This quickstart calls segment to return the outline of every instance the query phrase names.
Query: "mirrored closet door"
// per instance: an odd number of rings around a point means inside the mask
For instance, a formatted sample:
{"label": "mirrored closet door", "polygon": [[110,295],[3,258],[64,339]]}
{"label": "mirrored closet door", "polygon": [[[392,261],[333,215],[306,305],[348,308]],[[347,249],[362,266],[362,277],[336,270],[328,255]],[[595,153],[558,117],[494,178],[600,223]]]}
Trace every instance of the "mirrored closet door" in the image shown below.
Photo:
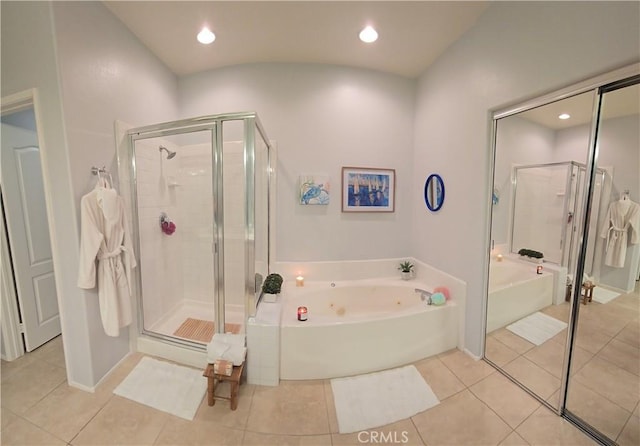
{"label": "mirrored closet door", "polygon": [[582,299],[578,306],[576,328],[571,357],[571,365],[566,403],[567,412],[596,429],[605,436],[621,445],[640,445],[640,415],[638,405],[640,398],[640,295],[638,283],[640,257],[640,84],[626,82],[603,89],[597,136],[598,151],[595,165],[606,174],[606,181],[602,196],[601,213],[592,208],[590,214],[591,226],[588,235],[590,241],[595,239],[596,252],[602,253],[592,273],[585,267],[583,294],[592,286],[591,298]]}
{"label": "mirrored closet door", "polygon": [[[591,91],[502,118],[496,121],[494,189],[491,235],[492,249],[490,254],[485,357],[554,408],[559,409],[567,330],[570,313],[570,303],[567,299],[567,284],[572,282],[576,263],[574,253],[578,244],[578,217],[581,211],[589,144],[589,132],[595,93]],[[576,133],[578,128],[585,132]]]}
{"label": "mirrored closet door", "polygon": [[610,75],[577,86],[573,93],[567,90],[494,115],[494,164],[490,238],[487,273],[485,359],[551,409],[571,420],[604,444],[640,444],[640,415],[638,405],[640,398],[640,299],[637,282],[640,269],[640,214],[640,148],[640,77],[636,66],[616,78]]}

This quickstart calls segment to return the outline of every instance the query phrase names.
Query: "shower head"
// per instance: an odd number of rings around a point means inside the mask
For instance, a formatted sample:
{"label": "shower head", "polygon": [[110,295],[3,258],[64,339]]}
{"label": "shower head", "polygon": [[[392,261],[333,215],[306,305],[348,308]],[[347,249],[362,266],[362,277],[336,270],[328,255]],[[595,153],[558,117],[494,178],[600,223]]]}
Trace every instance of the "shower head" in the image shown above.
{"label": "shower head", "polygon": [[176,153],[176,152],[168,150],[167,148],[163,146],[159,146],[159,151],[162,152],[163,150],[167,152],[167,159],[171,159],[175,157]]}

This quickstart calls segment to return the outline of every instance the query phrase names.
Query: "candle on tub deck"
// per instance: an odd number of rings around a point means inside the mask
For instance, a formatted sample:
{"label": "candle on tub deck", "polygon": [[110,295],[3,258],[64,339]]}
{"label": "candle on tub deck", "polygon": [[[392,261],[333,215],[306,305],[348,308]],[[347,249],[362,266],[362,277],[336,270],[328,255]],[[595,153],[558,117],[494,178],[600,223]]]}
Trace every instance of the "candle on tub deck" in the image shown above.
{"label": "candle on tub deck", "polygon": [[296,286],[299,287],[303,287],[304,285],[304,277],[300,275],[296,277]]}
{"label": "candle on tub deck", "polygon": [[297,310],[297,319],[300,321],[306,321],[307,319],[307,314],[308,312],[307,307],[303,306],[299,306]]}
{"label": "candle on tub deck", "polygon": [[498,254],[497,257],[497,261],[500,262],[504,259],[503,258],[502,254]]}

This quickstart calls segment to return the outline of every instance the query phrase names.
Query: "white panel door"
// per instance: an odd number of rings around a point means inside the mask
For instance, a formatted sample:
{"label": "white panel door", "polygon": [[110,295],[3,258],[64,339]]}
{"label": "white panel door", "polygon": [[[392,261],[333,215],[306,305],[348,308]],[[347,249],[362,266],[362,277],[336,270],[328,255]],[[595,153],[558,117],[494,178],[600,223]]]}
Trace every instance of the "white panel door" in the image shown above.
{"label": "white panel door", "polygon": [[39,150],[37,146],[37,135],[33,132],[2,124],[2,155],[1,162],[3,190],[9,240],[26,350],[31,351],[61,333],[54,274]]}

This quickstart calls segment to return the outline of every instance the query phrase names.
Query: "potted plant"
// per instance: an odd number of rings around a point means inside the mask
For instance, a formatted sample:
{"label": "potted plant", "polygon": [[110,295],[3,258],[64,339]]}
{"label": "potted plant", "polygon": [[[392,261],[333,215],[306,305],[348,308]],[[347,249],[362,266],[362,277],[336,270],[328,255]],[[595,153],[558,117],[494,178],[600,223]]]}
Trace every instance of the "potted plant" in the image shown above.
{"label": "potted plant", "polygon": [[409,261],[405,261],[400,263],[398,268],[401,272],[401,276],[403,280],[408,280],[412,278],[412,272],[414,265]]}
{"label": "potted plant", "polygon": [[543,253],[534,250],[523,248],[518,251],[518,253],[522,259],[530,261],[536,263],[542,263],[543,261]]}
{"label": "potted plant", "polygon": [[267,276],[262,285],[263,297],[264,302],[276,302],[277,296],[281,291],[281,286],[283,282],[282,276],[276,273],[272,273]]}

